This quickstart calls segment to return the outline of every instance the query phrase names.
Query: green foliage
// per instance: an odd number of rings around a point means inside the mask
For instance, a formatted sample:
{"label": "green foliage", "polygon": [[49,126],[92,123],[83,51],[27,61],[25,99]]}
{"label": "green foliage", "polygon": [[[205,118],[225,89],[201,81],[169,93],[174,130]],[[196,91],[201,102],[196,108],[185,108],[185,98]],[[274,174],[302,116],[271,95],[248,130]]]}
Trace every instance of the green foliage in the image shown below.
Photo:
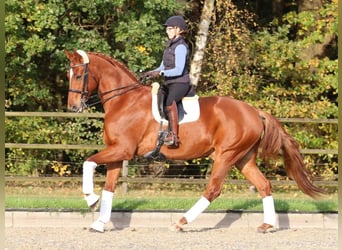
{"label": "green foliage", "polygon": [[[6,111],[60,111],[65,110],[68,85],[66,74],[68,65],[63,50],[82,49],[86,51],[95,51],[114,56],[125,63],[134,71],[145,70],[156,66],[159,62],[164,43],[165,34],[163,24],[168,16],[185,7],[184,3],[173,0],[161,1],[162,0],[134,1],[118,0],[110,1],[97,0],[93,1],[49,0],[45,1],[29,0],[18,1],[10,0],[5,2],[6,14],[5,20],[6,36]],[[100,129],[99,123],[91,119],[62,121],[57,119],[19,118],[6,120],[6,142],[41,143],[98,144],[102,143],[101,136],[98,136]],[[90,153],[85,151],[64,150],[58,153],[54,150],[30,150],[8,149],[6,155],[8,164],[5,169],[11,174],[37,174],[46,172],[46,165],[56,160],[61,161],[81,162]],[[25,156],[26,160],[23,162],[18,159]]]}
{"label": "green foliage", "polygon": [[[308,56],[302,53],[307,52],[305,48],[315,49],[311,46],[320,41],[323,36],[330,37],[336,35],[336,30],[329,34],[326,30],[307,33],[303,37],[304,31],[312,29],[312,15],[307,15],[290,13],[283,19],[287,21],[284,25],[277,27],[275,31],[265,29],[255,34],[251,47],[252,55],[254,59],[253,65],[260,71],[263,72],[262,77],[259,81],[258,88],[260,95],[266,97],[266,101],[264,100],[254,102],[261,108],[268,110],[277,116],[282,117],[337,118],[337,108],[336,104],[337,92],[337,57],[331,58],[320,54],[324,58],[313,57],[305,58]],[[299,19],[302,26],[298,30],[295,39],[291,38],[295,35],[293,31],[298,25]],[[318,26],[320,19],[314,23]]]}
{"label": "green foliage", "polygon": [[165,34],[164,28],[161,24],[165,23],[166,19],[165,18],[183,6],[176,1],[172,0],[161,1],[153,0],[147,1],[138,1],[133,5],[127,5],[120,10],[118,22],[114,29],[116,46],[114,55],[126,62],[129,68],[134,71],[150,69],[160,63],[162,52],[164,48]]}
{"label": "green foliage", "polygon": [[[337,71],[338,67],[337,56],[337,3],[325,4],[316,16],[310,12],[290,12],[284,15],[281,25],[276,19],[266,27],[258,27],[254,19],[253,13],[248,12],[247,9],[239,9],[230,1],[217,1],[216,19],[211,31],[202,80],[198,88],[206,95],[229,95],[247,102],[258,108],[269,112],[278,117],[333,118],[337,118]],[[301,125],[287,125],[288,132],[298,140],[302,148],[337,149],[337,124],[299,124]],[[329,169],[335,169],[336,161],[336,156],[329,155],[324,157],[317,155],[305,156],[309,166],[317,176]],[[269,172],[266,165],[263,172]],[[282,166],[281,161],[274,164]],[[331,171],[336,174],[337,170]]]}
{"label": "green foliage", "polygon": [[[21,1],[5,0],[6,59],[6,111],[65,111],[68,84],[66,76],[68,64],[62,49],[82,49],[88,51],[98,51],[115,57],[125,63],[134,72],[153,68],[159,64],[164,47],[166,37],[163,24],[168,16],[181,13],[194,22],[189,24],[190,43],[195,40],[193,36],[196,32],[198,12],[200,4],[195,1],[160,0],[135,1],[119,0],[72,1],[68,0],[25,0]],[[211,26],[202,75],[202,79],[197,90],[202,95],[229,95],[245,101],[278,117],[333,118],[337,118],[337,1],[325,1],[322,9],[316,12],[288,12],[283,15],[281,24],[277,19],[270,23],[258,24],[253,13],[244,6],[245,1],[216,0],[215,17]],[[29,143],[102,144],[102,121],[91,119],[24,118],[6,118],[6,142]],[[6,172],[13,174],[27,174],[34,175],[55,172],[53,166],[59,167],[58,162],[66,162],[73,173],[80,173],[80,166],[72,166],[71,162],[81,163],[91,152],[79,150],[40,150],[6,149]],[[286,124],[287,130],[299,141],[302,148],[337,149],[337,126],[333,124]],[[337,173],[336,155],[306,156],[305,160],[316,175],[328,175]],[[264,171],[268,174],[276,176],[277,172],[265,165]],[[234,170],[231,174],[231,178],[241,179],[241,174]],[[210,163],[208,158],[191,162],[195,164]],[[211,170],[204,166],[201,173]],[[273,164],[281,166],[281,161]]]}
{"label": "green foliage", "polygon": [[[65,100],[67,85],[65,74],[67,65],[67,61],[62,50],[82,49],[86,51],[95,51],[116,56],[116,58],[125,62],[133,71],[144,70],[155,66],[164,46],[163,39],[165,35],[162,24],[168,16],[174,13],[179,9],[184,8],[184,4],[174,0],[163,1],[157,0],[141,1],[126,1],[122,0],[108,1],[99,0],[93,1],[50,0],[46,1],[26,0],[21,1],[9,0],[5,2],[6,14],[5,20],[6,34],[6,79],[8,87],[6,91],[6,104],[8,109],[32,111],[42,110],[47,111],[62,110],[65,106]],[[56,93],[63,97],[58,103],[55,98]]]}
{"label": "green foliage", "polygon": [[[19,117],[17,118],[11,117],[6,119],[6,131],[5,133],[6,141],[20,143],[47,144],[102,144],[102,128],[103,124],[102,120],[81,118],[77,119],[46,118],[38,117]],[[6,164],[5,168],[8,173],[15,175],[30,175],[53,174],[55,171],[53,166],[57,166],[56,161],[70,162],[77,165],[68,167],[73,174],[81,173],[81,163],[86,157],[90,155],[90,152],[86,150],[68,150],[16,149],[6,149]]]}
{"label": "green foliage", "polygon": [[[333,118],[337,118],[337,71],[338,67],[337,56],[337,50],[332,54],[319,49],[319,56],[310,54],[317,49],[319,43],[323,43],[327,39],[332,39],[337,34],[336,21],[332,16],[337,16],[333,9],[334,5],[328,5],[322,10],[320,19],[315,19],[312,13],[304,12],[298,14],[291,12],[284,16],[284,24],[280,26],[273,25],[269,30],[265,29],[253,35],[251,46],[253,53],[255,67],[263,73],[258,85],[259,100],[253,100],[255,105],[270,112],[279,117]],[[307,124],[305,125],[295,125],[288,127],[288,131],[298,140],[303,148],[314,148],[337,149],[337,124]],[[319,156],[305,156],[309,167],[315,175],[322,176],[326,171],[336,173],[336,156],[328,155],[323,158]],[[327,43],[325,47],[331,46]]]}
{"label": "green foliage", "polygon": [[199,90],[205,95],[228,95],[240,99],[249,101],[246,95],[253,96],[257,95],[257,81],[260,76],[254,73],[251,68],[252,60],[249,49],[249,45],[251,41],[251,30],[255,29],[256,25],[253,19],[254,15],[245,9],[239,9],[230,1],[225,1],[221,0],[216,2],[216,17],[215,22],[211,28],[206,53],[206,58],[202,73],[202,81],[199,85]]}

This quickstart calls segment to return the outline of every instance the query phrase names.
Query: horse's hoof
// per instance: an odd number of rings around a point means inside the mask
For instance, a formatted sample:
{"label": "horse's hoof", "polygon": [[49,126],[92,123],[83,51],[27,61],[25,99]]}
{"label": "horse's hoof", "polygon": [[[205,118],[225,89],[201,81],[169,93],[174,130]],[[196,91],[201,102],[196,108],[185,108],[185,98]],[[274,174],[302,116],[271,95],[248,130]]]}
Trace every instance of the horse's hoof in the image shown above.
{"label": "horse's hoof", "polygon": [[265,223],[262,224],[262,225],[257,228],[257,232],[260,233],[271,233],[276,231],[274,227],[272,225]]}
{"label": "horse's hoof", "polygon": [[97,209],[99,201],[100,196],[93,193],[89,195],[85,195],[84,199],[86,200],[87,204],[91,209],[93,211],[95,211]]}
{"label": "horse's hoof", "polygon": [[104,231],[102,232],[103,231],[99,231],[95,229],[91,228],[89,228],[89,232],[102,234],[103,233],[104,233]]}
{"label": "horse's hoof", "polygon": [[95,232],[104,233],[104,223],[98,220],[94,221],[96,222],[93,222],[89,230],[91,232]]}
{"label": "horse's hoof", "polygon": [[176,223],[173,223],[170,228],[170,231],[175,232],[183,232],[183,228],[180,224]]}
{"label": "horse's hoof", "polygon": [[90,206],[91,211],[94,212],[98,209],[100,203],[98,199],[94,204]]}

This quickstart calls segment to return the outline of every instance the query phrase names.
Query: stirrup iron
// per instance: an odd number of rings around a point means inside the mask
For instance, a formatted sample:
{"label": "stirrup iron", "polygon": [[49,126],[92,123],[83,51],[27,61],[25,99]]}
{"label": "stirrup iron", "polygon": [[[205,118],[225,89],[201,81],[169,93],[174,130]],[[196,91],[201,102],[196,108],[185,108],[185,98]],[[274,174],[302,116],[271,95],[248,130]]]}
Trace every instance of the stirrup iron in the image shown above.
{"label": "stirrup iron", "polygon": [[164,143],[164,139],[167,135],[168,132],[162,130],[163,121],[161,121],[160,124],[160,128],[158,134],[157,143],[156,148],[152,151],[149,152],[144,155],[144,158],[151,159],[157,161],[165,161],[166,159],[165,155],[160,152],[160,150]]}
{"label": "stirrup iron", "polygon": [[[168,131],[164,131],[166,132],[164,136],[163,140],[164,144],[168,146],[173,145],[174,145],[175,141],[175,134],[171,131],[167,132]],[[167,140],[167,136],[168,138],[170,135],[171,139],[172,140]]]}

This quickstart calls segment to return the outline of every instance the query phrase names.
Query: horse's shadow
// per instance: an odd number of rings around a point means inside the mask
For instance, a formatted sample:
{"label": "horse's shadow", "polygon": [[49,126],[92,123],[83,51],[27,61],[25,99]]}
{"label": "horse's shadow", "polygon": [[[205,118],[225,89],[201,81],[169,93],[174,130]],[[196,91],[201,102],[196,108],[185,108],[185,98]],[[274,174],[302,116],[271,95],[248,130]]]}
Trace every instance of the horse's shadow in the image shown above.
{"label": "horse's shadow", "polygon": [[[220,228],[227,228],[232,227],[234,223],[241,219],[242,215],[245,213],[263,213],[263,211],[251,211],[248,209],[256,207],[261,201],[253,200],[248,200],[242,203],[235,205],[229,210],[219,212],[225,212],[225,216],[216,224],[212,227],[198,228],[192,228],[185,231],[188,232],[204,232],[212,230],[216,230]],[[282,207],[282,212],[277,212],[278,222],[278,226],[277,231],[281,230],[285,230],[290,228],[290,224],[289,219],[287,212],[289,208],[288,202],[283,201],[275,201],[275,207]],[[260,220],[260,225],[262,222]]]}
{"label": "horse's shadow", "polygon": [[[246,202],[235,205],[229,210],[223,211],[219,211],[219,213],[225,213],[225,215],[218,223],[213,226],[209,227],[197,228],[187,228],[185,232],[204,232],[221,228],[227,228],[231,227],[236,222],[241,219],[242,215],[245,213],[255,213],[255,211],[250,211],[249,212],[249,208],[257,207],[260,201],[254,200],[246,200]],[[138,208],[148,201],[142,200],[137,200],[134,202],[130,201],[130,208],[125,210],[126,204],[127,205],[125,201],[116,204],[115,208],[116,207],[121,209],[114,208],[113,212],[111,219],[111,223],[113,224],[114,230],[122,230],[131,227],[132,216],[133,212],[137,211],[137,207]],[[275,206],[283,207],[281,212],[277,212],[278,216],[278,230],[284,229],[288,229],[290,227],[289,218],[287,214],[288,204],[284,201],[276,201]],[[206,213],[216,213],[210,211]],[[256,211],[258,213],[262,213],[262,211]],[[260,220],[260,225],[262,222]]]}
{"label": "horse's shadow", "polygon": [[125,201],[117,203],[115,206],[116,208],[112,209],[112,211],[111,222],[113,226],[113,230],[122,230],[126,228],[130,227],[131,221],[131,216],[133,211],[140,206],[146,202],[143,200],[138,200],[134,201],[130,201],[130,209],[124,208],[128,206],[127,205]]}

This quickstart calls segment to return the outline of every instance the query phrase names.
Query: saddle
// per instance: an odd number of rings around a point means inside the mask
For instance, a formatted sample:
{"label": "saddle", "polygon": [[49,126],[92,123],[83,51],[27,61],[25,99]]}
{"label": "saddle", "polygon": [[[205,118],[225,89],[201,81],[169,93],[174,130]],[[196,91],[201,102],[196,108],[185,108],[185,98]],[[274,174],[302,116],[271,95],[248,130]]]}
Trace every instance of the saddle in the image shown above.
{"label": "saddle", "polygon": [[[159,83],[155,82],[152,85],[152,112],[155,120],[160,123],[160,127],[157,138],[157,143],[155,149],[145,154],[144,157],[148,159],[160,161],[165,161],[166,159],[165,155],[160,152],[161,148],[164,143],[164,138],[168,135],[168,130],[163,130],[163,124],[168,125],[168,121],[166,118],[164,100],[165,102],[165,93],[163,89],[161,89]],[[193,89],[190,89],[186,97],[183,98],[181,102],[177,105],[178,111],[179,120],[179,124],[196,121],[200,115],[200,109],[198,100],[199,98],[195,93]]]}
{"label": "saddle", "polygon": [[[181,102],[177,103],[178,115],[179,124],[196,121],[200,115],[200,109],[198,101],[199,97],[195,93],[193,87],[191,87],[188,92],[186,96],[183,98]],[[165,100],[167,94],[164,87],[157,82],[152,83],[152,112],[155,120],[160,123],[162,121],[164,124],[168,124],[168,122],[165,110]]]}

